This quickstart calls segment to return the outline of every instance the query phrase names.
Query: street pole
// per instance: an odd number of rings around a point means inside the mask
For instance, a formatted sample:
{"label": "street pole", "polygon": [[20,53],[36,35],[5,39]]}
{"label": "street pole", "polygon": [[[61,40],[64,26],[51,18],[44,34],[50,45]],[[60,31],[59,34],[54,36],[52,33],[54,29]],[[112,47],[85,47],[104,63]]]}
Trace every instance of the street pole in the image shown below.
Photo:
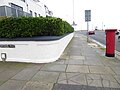
{"label": "street pole", "polygon": [[87,21],[87,42],[89,42],[89,21]]}
{"label": "street pole", "polygon": [[89,21],[91,21],[91,10],[85,10],[85,22],[87,22],[87,42],[89,42]]}
{"label": "street pole", "polygon": [[73,1],[73,25],[74,23],[74,0]]}
{"label": "street pole", "polygon": [[102,23],[102,31],[103,29],[103,21]]}

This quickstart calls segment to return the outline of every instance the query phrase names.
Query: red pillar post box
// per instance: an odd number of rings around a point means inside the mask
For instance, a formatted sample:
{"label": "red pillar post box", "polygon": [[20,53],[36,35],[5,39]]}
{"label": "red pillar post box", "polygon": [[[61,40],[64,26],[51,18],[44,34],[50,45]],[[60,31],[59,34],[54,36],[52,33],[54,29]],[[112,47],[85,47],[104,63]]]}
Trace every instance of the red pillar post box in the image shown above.
{"label": "red pillar post box", "polygon": [[110,57],[114,57],[115,55],[115,33],[117,29],[107,29],[105,30],[106,34],[106,56]]}

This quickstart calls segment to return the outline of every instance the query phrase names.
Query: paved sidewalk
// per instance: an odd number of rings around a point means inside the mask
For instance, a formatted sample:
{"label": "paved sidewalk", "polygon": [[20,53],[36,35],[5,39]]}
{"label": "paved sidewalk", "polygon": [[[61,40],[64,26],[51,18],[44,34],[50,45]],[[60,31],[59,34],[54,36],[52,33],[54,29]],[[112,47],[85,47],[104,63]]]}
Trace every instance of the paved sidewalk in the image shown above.
{"label": "paved sidewalk", "polygon": [[115,58],[109,58],[104,56],[104,51],[94,43],[89,43],[89,45],[86,41],[86,37],[76,32],[73,39],[72,40],[58,61],[47,64],[36,64],[16,63],[4,63],[0,62],[0,90],[120,90],[120,61]]}

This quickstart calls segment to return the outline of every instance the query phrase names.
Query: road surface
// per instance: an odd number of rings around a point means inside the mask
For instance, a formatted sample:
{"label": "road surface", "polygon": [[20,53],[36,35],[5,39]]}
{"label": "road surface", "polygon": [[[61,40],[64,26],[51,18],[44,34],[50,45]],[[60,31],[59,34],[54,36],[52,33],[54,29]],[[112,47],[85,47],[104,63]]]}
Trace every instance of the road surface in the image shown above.
{"label": "road surface", "polygon": [[[106,45],[106,38],[105,31],[95,31],[95,35],[89,35],[90,37],[104,45]],[[120,39],[118,39],[118,35],[116,35],[116,50],[120,52]],[[87,31],[82,31],[79,33],[86,35]]]}

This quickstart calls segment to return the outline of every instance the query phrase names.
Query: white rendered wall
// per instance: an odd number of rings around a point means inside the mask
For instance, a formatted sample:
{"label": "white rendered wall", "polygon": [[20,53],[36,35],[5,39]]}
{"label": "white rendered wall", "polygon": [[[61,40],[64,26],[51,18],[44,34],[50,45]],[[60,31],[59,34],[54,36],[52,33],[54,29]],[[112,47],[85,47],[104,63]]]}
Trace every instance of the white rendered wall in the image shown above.
{"label": "white rendered wall", "polygon": [[37,17],[39,13],[40,15],[45,17],[46,16],[45,9],[44,5],[41,3],[41,5],[39,1],[39,4],[35,2],[32,0],[27,0],[29,12],[31,10],[33,12],[33,16],[35,16],[34,12],[35,12],[37,13]]}
{"label": "white rendered wall", "polygon": [[1,41],[0,44],[14,44],[15,46],[15,48],[0,48],[0,61],[2,61],[1,57],[1,53],[6,53],[7,57],[6,61],[22,62],[26,62],[39,63],[44,63],[56,61],[61,55],[68,44],[72,38],[74,34],[75,33],[72,33],[59,40],[51,41]]}
{"label": "white rendered wall", "polygon": [[[41,5],[39,1],[39,4],[38,4],[32,0],[26,0],[26,2],[24,2],[20,0],[3,0],[1,1],[0,2],[0,6],[4,6],[5,5],[11,7],[10,3],[16,4],[17,5],[23,7],[23,11],[26,12],[30,13],[30,9],[33,13],[33,18],[35,16],[34,12],[38,13],[37,14],[37,17],[39,13],[40,15],[45,17],[46,15],[44,6],[41,2]],[[28,3],[28,7],[27,9],[27,5]]]}

